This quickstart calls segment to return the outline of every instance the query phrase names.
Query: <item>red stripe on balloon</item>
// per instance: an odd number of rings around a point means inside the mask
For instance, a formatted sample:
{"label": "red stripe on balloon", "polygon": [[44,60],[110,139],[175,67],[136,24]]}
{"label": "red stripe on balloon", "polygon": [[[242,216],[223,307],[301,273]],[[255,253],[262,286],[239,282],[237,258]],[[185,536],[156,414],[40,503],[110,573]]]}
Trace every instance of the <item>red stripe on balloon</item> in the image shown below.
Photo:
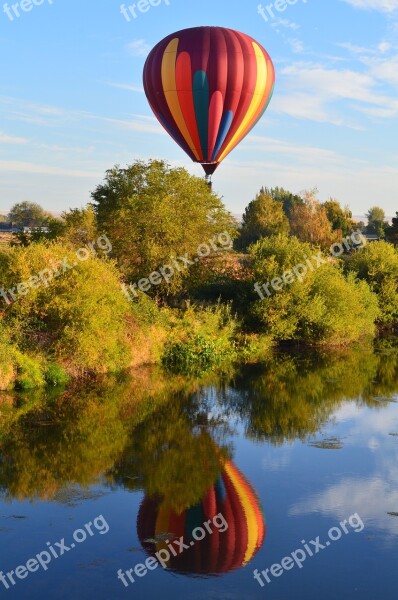
{"label": "red stripe on balloon", "polygon": [[220,501],[218,505],[218,510],[224,517],[228,525],[228,529],[224,532],[220,534],[220,538],[219,545],[220,543],[219,557],[217,567],[217,572],[222,573],[231,570],[231,566],[233,563],[235,554],[236,538],[236,532],[235,519],[230,500],[227,494],[224,501]]}
{"label": "red stripe on balloon", "polygon": [[[170,41],[177,36],[171,35],[161,42],[154,49],[149,55],[144,68],[144,86],[146,94],[153,110],[160,123],[182,149],[190,156],[192,160],[196,159],[181,133],[174,119],[168,106],[163,87],[162,76],[162,64],[164,53]],[[164,122],[168,125],[170,129],[165,127]]]}
{"label": "red stripe on balloon", "polygon": [[219,154],[220,156],[239,128],[250,106],[256,86],[257,80],[257,62],[251,38],[241,33],[233,32],[240,44],[244,63],[244,70],[243,79],[239,101],[231,127],[225,140],[220,150]]}

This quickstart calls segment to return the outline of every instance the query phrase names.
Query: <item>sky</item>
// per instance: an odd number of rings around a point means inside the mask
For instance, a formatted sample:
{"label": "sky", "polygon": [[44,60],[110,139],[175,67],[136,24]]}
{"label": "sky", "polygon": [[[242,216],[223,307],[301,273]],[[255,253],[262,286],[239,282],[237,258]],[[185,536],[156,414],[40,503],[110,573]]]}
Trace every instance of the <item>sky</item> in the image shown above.
{"label": "sky", "polygon": [[202,25],[218,25],[242,31],[256,39],[269,53],[276,69],[276,86],[269,108],[254,129],[226,159],[213,176],[213,187],[233,213],[240,214],[262,186],[281,186],[295,193],[317,187],[321,202],[333,196],[357,215],[364,215],[371,206],[381,206],[390,217],[398,210],[398,0],[266,0],[261,4],[263,16],[259,13],[259,0],[161,0],[158,6],[147,5],[144,13],[135,8],[128,21],[121,12],[121,0],[33,0],[10,1],[7,6],[0,0],[0,211],[6,211],[17,202],[27,200],[40,203],[46,210],[59,211],[85,206],[107,170],[116,164],[124,166],[137,159],[162,158],[174,166],[184,166],[194,175],[203,176],[202,167],[192,162],[156,121],[142,89],[142,67],[151,48],[165,36],[180,29]]}

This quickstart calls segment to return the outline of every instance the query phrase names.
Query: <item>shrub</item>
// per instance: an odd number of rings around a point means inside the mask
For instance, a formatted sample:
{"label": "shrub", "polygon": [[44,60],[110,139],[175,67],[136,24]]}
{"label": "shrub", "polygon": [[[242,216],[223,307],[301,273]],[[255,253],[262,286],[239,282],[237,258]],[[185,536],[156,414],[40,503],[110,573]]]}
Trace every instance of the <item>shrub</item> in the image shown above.
{"label": "shrub", "polygon": [[201,373],[220,366],[223,363],[230,362],[236,359],[235,338],[237,323],[232,314],[230,305],[218,304],[213,307],[202,308],[189,305],[174,321],[170,336],[170,342],[166,347],[162,357],[162,363],[170,370],[181,373]]}
{"label": "shrub", "polygon": [[163,356],[163,365],[173,372],[188,374],[199,374],[219,366],[234,355],[230,348],[228,353],[223,344],[199,335],[192,335],[184,342],[171,344],[166,350]]}
{"label": "shrub", "polygon": [[392,325],[398,323],[398,249],[388,243],[383,241],[370,243],[364,248],[352,255],[345,263],[347,271],[352,271],[359,278],[367,282],[374,293],[377,294],[380,308],[380,313],[377,321],[384,325]]}
{"label": "shrub", "polygon": [[64,386],[68,384],[70,380],[69,376],[63,368],[59,365],[55,363],[47,365],[45,372],[45,379],[48,385],[57,386]]}
{"label": "shrub", "polygon": [[[314,344],[345,344],[367,335],[374,335],[375,331],[374,321],[378,317],[379,311],[376,297],[365,281],[357,281],[353,274],[345,278],[338,261],[329,261],[307,272],[300,281],[297,277],[290,285],[286,285],[279,291],[272,291],[271,295],[253,303],[252,312],[262,325],[267,333],[279,340],[299,340]],[[299,263],[305,263],[306,258],[319,252],[309,244],[300,242],[295,238],[289,238],[285,236],[276,236],[257,243],[251,250],[254,262],[254,270],[257,281],[264,282],[270,281],[275,277],[281,277],[284,272],[290,270]]]}
{"label": "shrub", "polygon": [[[15,361],[13,360],[12,349],[9,343],[5,339],[0,337],[0,391],[6,390],[11,386],[15,379],[16,372]],[[0,326],[0,335],[2,336],[4,332]]]}
{"label": "shrub", "polygon": [[25,282],[46,268],[54,269],[54,265],[66,258],[72,267],[51,280],[48,284],[30,288],[27,294],[5,308],[5,319],[12,334],[12,341],[18,344],[22,351],[40,351],[54,362],[61,362],[69,372],[82,373],[86,371],[97,373],[122,369],[129,365],[130,359],[126,333],[126,321],[130,311],[130,304],[121,291],[118,271],[112,262],[90,254],[85,261],[76,262],[76,254],[69,247],[59,243],[36,243],[26,248],[16,247],[0,256],[0,273],[2,284],[8,289],[16,286],[18,282]]}
{"label": "shrub", "polygon": [[45,379],[42,365],[40,359],[31,357],[16,350],[15,354],[17,366],[17,376],[15,384],[16,387],[24,390],[28,390],[45,386]]}

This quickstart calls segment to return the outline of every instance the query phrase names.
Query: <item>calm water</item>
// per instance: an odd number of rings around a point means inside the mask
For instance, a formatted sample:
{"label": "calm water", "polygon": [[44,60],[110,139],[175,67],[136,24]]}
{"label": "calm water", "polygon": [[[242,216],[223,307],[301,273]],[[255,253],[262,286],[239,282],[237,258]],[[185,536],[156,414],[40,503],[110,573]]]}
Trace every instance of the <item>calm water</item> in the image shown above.
{"label": "calm water", "polygon": [[[304,352],[279,352],[268,365],[246,368],[222,380],[210,380],[198,384],[150,370],[137,373],[131,380],[108,380],[89,389],[13,398],[3,393],[0,408],[0,569],[5,575],[23,564],[14,586],[7,575],[0,584],[0,597],[25,600],[150,598],[179,599],[248,599],[289,600],[293,598],[383,600],[397,598],[398,498],[398,345],[392,339],[379,341],[375,350],[364,347],[330,355]],[[157,552],[164,560],[165,570],[149,557]],[[253,575],[255,569],[266,572],[260,578],[263,588]]]}

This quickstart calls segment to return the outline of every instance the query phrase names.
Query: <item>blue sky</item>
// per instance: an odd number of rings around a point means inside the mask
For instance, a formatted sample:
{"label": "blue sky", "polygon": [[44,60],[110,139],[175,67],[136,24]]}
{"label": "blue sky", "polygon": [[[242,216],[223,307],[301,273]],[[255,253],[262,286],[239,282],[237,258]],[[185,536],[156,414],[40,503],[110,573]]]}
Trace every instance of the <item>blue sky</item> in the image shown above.
{"label": "blue sky", "polygon": [[160,127],[151,112],[142,89],[142,68],[150,48],[166,35],[178,29],[200,25],[220,25],[243,31],[258,40],[272,56],[276,70],[276,87],[269,109],[248,137],[230,154],[213,177],[214,187],[232,212],[240,213],[262,185],[282,186],[296,193],[317,186],[321,201],[331,196],[350,206],[356,216],[364,214],[372,205],[382,206],[390,217],[398,210],[398,0],[291,0],[280,13],[271,2],[262,2],[268,21],[258,13],[259,0],[166,0],[128,21],[120,12],[121,0],[44,0],[26,13],[17,7],[18,17],[10,10],[12,21],[0,2],[0,210],[6,211],[17,201],[30,200],[56,211],[85,205],[90,199],[90,193],[103,178],[105,170],[116,164],[125,165],[138,158],[159,157],[186,168],[193,174],[203,176],[201,167],[192,163]]}

